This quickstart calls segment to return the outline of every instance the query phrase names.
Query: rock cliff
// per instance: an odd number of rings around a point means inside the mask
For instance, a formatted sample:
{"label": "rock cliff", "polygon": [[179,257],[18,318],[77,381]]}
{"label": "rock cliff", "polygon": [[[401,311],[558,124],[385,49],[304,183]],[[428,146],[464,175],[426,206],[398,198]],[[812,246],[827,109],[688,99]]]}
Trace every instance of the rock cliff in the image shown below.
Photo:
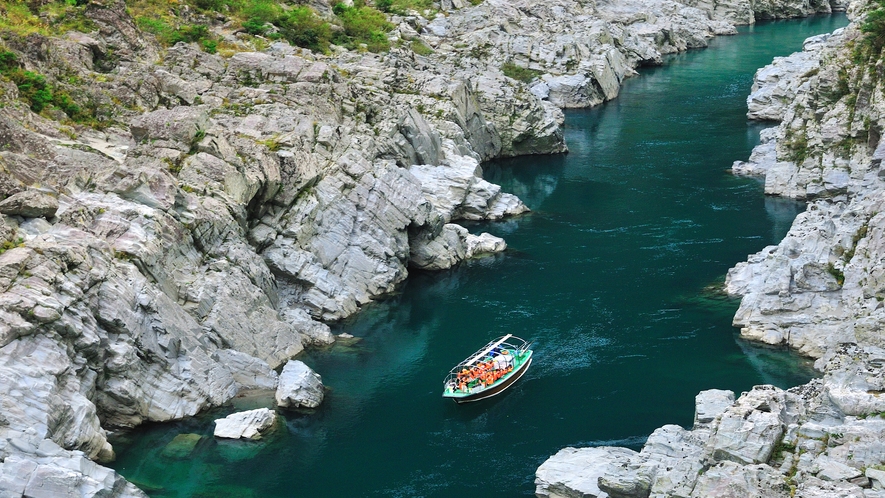
{"label": "rock cliff", "polygon": [[[133,20],[122,0],[97,0],[81,6],[87,33],[3,35],[0,63],[0,383],[0,493],[4,496],[142,496],[115,473],[92,462],[113,459],[106,429],[181,418],[226,402],[242,389],[274,389],[277,368],[307,347],[333,341],[326,322],[342,319],[403,282],[410,268],[443,269],[480,253],[504,250],[504,240],[469,234],[457,220],[498,219],[527,211],[521,200],[482,179],[480,161],[511,155],[564,152],[561,107],[589,106],[616,97],[620,82],[640,64],[660,64],[662,55],[705,45],[709,37],[733,32],[733,23],[831,10],[831,4],[798,4],[789,8],[748,6],[745,2],[688,5],[665,0],[606,3],[564,0],[544,3],[490,0],[473,7],[443,0],[446,13],[391,15],[390,51],[380,54],[334,47],[322,54],[276,42],[258,47],[222,21],[210,27],[227,52],[215,54],[183,41],[165,49]],[[318,0],[314,8],[331,16],[329,4]],[[86,109],[92,121],[72,120]]]}
{"label": "rock cliff", "polygon": [[735,400],[733,393],[705,392],[698,395],[695,426],[690,430],[668,425],[654,432],[640,453],[622,449],[565,450],[549,460],[537,472],[539,496],[576,496],[581,489],[593,496],[710,496],[876,497],[885,495],[882,400],[885,352],[883,348],[881,263],[885,247],[881,242],[883,189],[881,129],[885,113],[881,75],[881,29],[874,21],[880,5],[860,0],[849,5],[850,25],[837,32],[808,39],[802,51],[759,70],[748,102],[749,118],[778,121],[779,125],[764,132],[749,161],[735,163],[734,173],[764,176],[765,193],[809,200],[807,210],[798,216],[781,244],[765,248],[728,272],[726,291],[742,300],[734,322],[746,339],[787,346],[814,359],[823,377],[786,391],[770,386],[759,386]]}

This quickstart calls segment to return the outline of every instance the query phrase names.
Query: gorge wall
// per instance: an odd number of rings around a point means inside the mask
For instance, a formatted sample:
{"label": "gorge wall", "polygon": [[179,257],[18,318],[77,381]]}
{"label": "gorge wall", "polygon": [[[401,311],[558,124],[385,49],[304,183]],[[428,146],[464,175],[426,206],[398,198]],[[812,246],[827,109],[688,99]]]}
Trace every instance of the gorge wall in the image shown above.
{"label": "gorge wall", "polygon": [[885,148],[883,142],[882,30],[874,21],[882,12],[878,3],[857,0],[849,6],[850,25],[832,34],[808,38],[803,52],[775,60],[772,65],[759,70],[748,103],[750,118],[780,122],[764,133],[748,162],[735,162],[734,173],[764,177],[766,194],[808,200],[808,209],[797,217],[786,237],[778,244],[764,249],[729,271],[724,290],[742,300],[733,322],[747,339],[790,348],[813,358],[823,377],[786,391],[770,386],[758,386],[736,398],[733,392],[710,390],[697,395],[694,427],[690,431],[670,424],[655,431],[640,452],[619,448],[564,449],[537,469],[538,496],[845,497],[885,497],[885,401],[885,351],[883,341],[883,231],[882,205],[885,194],[881,161]]}
{"label": "gorge wall", "polygon": [[[0,80],[0,239],[0,496],[143,496],[142,492],[99,463],[114,458],[106,430],[181,418],[226,402],[243,389],[266,387],[274,369],[307,347],[335,341],[326,323],[348,317],[374,298],[396,289],[411,268],[446,269],[466,258],[504,248],[503,240],[470,235],[457,220],[498,219],[527,211],[522,201],[481,179],[480,161],[497,157],[564,152],[561,107],[591,106],[616,97],[620,83],[642,64],[659,64],[664,54],[704,46],[711,36],[734,32],[734,23],[830,11],[831,4],[682,4],[667,0],[617,3],[559,0],[548,3],[487,1],[475,6],[443,1],[443,12],[428,19],[417,13],[391,16],[393,49],[381,55],[334,47],[325,55],[275,42],[258,52],[222,19],[211,28],[236,50],[217,56],[185,42],[165,49],[138,28],[122,0],[91,1],[81,9],[94,27],[88,34],[71,30],[56,36],[3,34],[4,68],[35,73],[95,111],[102,126],[76,125],[52,105],[38,113],[21,99],[30,89],[4,76]],[[504,75],[508,64],[531,72],[528,84]],[[431,50],[422,56],[407,47],[417,40]],[[332,10],[320,1],[318,11]]]}

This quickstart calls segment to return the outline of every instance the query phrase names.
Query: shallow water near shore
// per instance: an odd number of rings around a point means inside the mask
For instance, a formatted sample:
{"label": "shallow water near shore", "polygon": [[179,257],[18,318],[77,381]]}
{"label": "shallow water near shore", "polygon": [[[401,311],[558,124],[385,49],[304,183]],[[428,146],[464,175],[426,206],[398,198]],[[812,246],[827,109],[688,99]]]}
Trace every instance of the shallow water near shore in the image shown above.
{"label": "shallow water near shore", "polygon": [[[712,41],[711,48],[673,56],[664,67],[646,69],[625,84],[618,99],[592,110],[567,112],[568,155],[512,159],[485,165],[486,178],[521,197],[534,212],[510,221],[469,225],[472,232],[487,231],[507,239],[509,251],[438,273],[414,272],[399,293],[372,305],[334,330],[361,338],[357,343],[313,352],[301,358],[322,375],[329,390],[325,403],[315,411],[286,414],[273,432],[260,442],[214,441],[212,420],[235,411],[273,404],[269,396],[246,397],[190,420],[146,426],[113,439],[119,458],[112,466],[155,497],[428,496],[440,497],[533,495],[534,470],[548,457],[565,446],[620,445],[638,449],[653,430],[668,423],[691,426],[696,392],[712,388],[742,391],[766,382],[785,388],[805,382],[813,375],[809,363],[787,352],[755,346],[739,339],[730,322],[738,304],[717,292],[729,267],[783,237],[802,204],[764,197],[759,182],[726,173],[734,160],[747,159],[762,126],[745,122],[746,102],[755,69],[801,48],[804,38],[846,25],[845,15],[761,24]],[[535,341],[535,360],[527,375],[503,395],[461,407],[441,397],[442,381],[449,368],[489,340],[506,332]],[[203,435],[190,452],[172,453],[166,445],[182,432]]]}

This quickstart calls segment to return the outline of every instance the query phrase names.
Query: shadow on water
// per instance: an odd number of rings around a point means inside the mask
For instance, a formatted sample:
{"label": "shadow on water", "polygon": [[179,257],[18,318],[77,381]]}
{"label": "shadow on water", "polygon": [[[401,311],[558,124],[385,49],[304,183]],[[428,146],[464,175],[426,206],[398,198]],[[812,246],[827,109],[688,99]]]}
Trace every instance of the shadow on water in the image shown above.
{"label": "shadow on water", "polygon": [[[563,446],[620,445],[638,448],[655,428],[670,423],[691,426],[697,391],[714,388],[745,391],[762,382],[789,388],[810,378],[808,363],[784,351],[763,348],[740,340],[730,323],[739,303],[711,291],[733,264],[781,239],[802,205],[763,197],[760,182],[726,174],[734,159],[747,159],[762,127],[745,122],[745,100],[755,69],[800,48],[803,38],[845,25],[844,15],[759,25],[711,42],[711,49],[674,56],[668,66],[646,70],[625,84],[620,98],[592,110],[566,112],[568,155],[511,159],[484,165],[485,177],[521,197],[534,212],[505,222],[469,224],[469,229],[506,237],[510,249],[502,255],[467,262],[448,272],[414,272],[400,292],[371,304],[353,318],[334,327],[360,340],[305,354],[302,359],[322,375],[329,392],[322,406],[313,412],[284,413],[278,428],[258,443],[214,440],[213,420],[236,410],[273,404],[271,393],[245,398],[195,418],[167,424],[144,426],[114,439],[119,458],[112,466],[157,497],[217,496],[274,497],[309,496],[465,496],[508,497],[533,494],[534,469]],[[508,332],[535,342],[535,360],[525,377],[499,397],[461,407],[441,397],[443,378],[450,368],[487,341]]]}

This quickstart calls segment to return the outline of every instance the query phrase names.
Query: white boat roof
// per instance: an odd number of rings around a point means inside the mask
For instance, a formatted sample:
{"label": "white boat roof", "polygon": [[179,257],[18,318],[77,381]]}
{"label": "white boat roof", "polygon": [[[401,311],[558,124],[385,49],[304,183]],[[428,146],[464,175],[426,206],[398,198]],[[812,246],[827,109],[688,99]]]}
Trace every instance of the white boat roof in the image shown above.
{"label": "white boat roof", "polygon": [[503,343],[508,339],[512,337],[512,334],[508,334],[498,340],[494,342],[478,352],[472,357],[468,359],[469,360],[462,364],[466,366],[471,366],[478,360],[483,358],[491,352],[495,348],[499,346]]}

